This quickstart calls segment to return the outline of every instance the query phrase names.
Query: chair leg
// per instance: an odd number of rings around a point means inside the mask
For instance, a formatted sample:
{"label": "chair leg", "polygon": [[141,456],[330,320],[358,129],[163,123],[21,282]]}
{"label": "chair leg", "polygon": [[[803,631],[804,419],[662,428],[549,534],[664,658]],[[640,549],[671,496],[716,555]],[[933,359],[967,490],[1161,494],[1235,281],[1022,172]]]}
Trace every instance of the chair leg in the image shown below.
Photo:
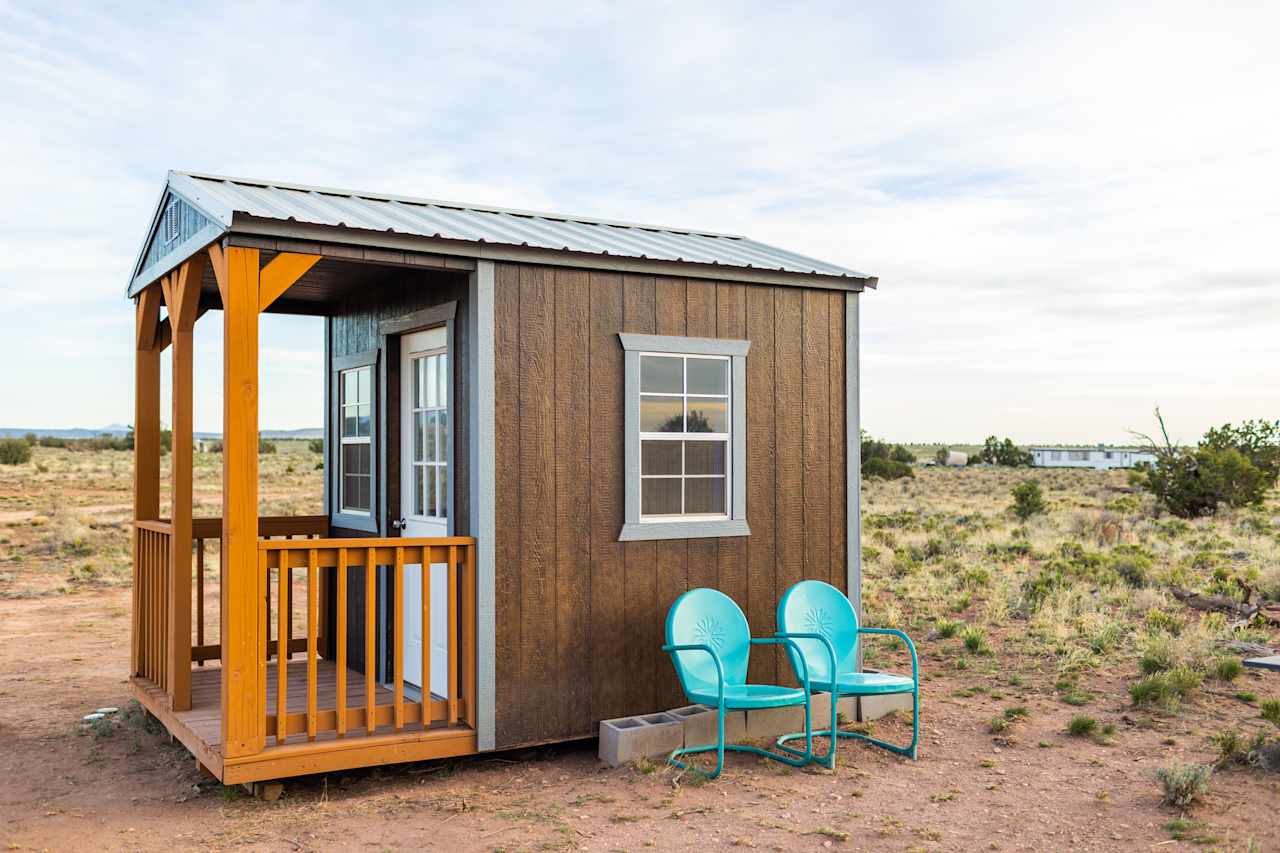
{"label": "chair leg", "polygon": [[[835,727],[835,713],[833,709],[832,732],[835,738],[843,738],[854,739],[866,742],[891,752],[917,761],[920,723],[919,690],[912,691],[913,701],[913,728],[911,743],[905,747],[892,744],[859,732],[841,731]],[[815,757],[814,760],[834,770],[836,749],[834,737],[827,758]],[[796,752],[782,745],[787,741],[800,737],[802,733],[793,733],[778,738],[774,746],[792,753]]]}
{"label": "chair leg", "polygon": [[722,706],[718,708],[717,721],[717,740],[715,744],[692,747],[684,747],[672,751],[668,757],[668,764],[681,769],[688,769],[690,765],[677,759],[680,756],[717,751],[717,761],[714,770],[707,775],[709,779],[716,779],[723,770],[725,752],[732,752],[753,754],[795,767],[804,767],[813,760],[812,747],[813,734],[811,725],[809,705],[806,701],[805,719],[806,723],[806,733],[797,733],[796,737],[805,735],[807,750],[803,752],[789,748],[782,748],[782,753],[775,752],[744,744],[726,744],[725,739],[725,723],[726,709]]}
{"label": "chair leg", "polygon": [[[815,762],[834,771],[837,751],[835,737],[839,734],[837,724],[837,704],[838,696],[833,695],[831,702],[831,713],[829,734],[822,731],[815,733],[819,736],[827,735],[832,741],[826,756],[818,756],[814,754],[812,740],[814,733],[810,721],[808,703],[806,707],[806,732],[802,733],[798,732],[781,736],[776,739],[774,744],[775,748],[792,755],[798,757],[807,755],[809,761]],[[806,749],[805,753],[786,746],[786,742],[800,737],[806,736]]]}

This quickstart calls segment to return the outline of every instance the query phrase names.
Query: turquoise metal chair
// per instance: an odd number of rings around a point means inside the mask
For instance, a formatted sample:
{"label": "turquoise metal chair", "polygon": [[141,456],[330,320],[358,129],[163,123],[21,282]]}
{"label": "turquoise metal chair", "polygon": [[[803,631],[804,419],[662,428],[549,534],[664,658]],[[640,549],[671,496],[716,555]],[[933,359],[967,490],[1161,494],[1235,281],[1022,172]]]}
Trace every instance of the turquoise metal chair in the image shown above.
{"label": "turquoise metal chair", "polygon": [[[752,639],[745,614],[731,598],[714,589],[698,588],[686,592],[671,605],[666,622],[664,651],[670,654],[678,678],[688,701],[715,707],[717,711],[717,736],[715,744],[680,748],[671,753],[668,762],[683,769],[687,767],[677,756],[716,751],[716,765],[709,778],[717,778],[723,770],[725,751],[751,753],[798,767],[813,761],[812,743],[811,698],[806,660],[798,657],[800,688],[746,682],[750,650],[757,645],[785,645],[796,655],[796,639],[784,636]],[[806,738],[804,752],[781,744],[775,752],[749,745],[725,744],[725,717],[728,710],[755,710],[801,705],[805,708],[805,731],[794,736]],[[811,642],[826,642],[818,634],[805,635]],[[836,714],[832,706],[831,733],[836,733]],[[831,671],[833,656],[825,671]]]}
{"label": "turquoise metal chair", "polygon": [[[917,758],[920,723],[920,700],[918,658],[913,642],[900,630],[860,627],[855,609],[844,593],[829,584],[813,579],[794,584],[783,596],[778,605],[777,620],[779,636],[800,637],[796,632],[809,632],[821,636],[824,644],[807,638],[795,639],[787,649],[794,670],[806,673],[811,690],[832,693],[832,708],[837,697],[854,696],[858,697],[910,693],[913,698],[913,727],[911,743],[905,747],[894,745],[857,732],[836,731],[836,736],[863,740],[900,755]],[[866,673],[857,671],[857,652],[859,637],[870,634],[897,636],[906,644],[912,658],[912,674],[911,678],[887,673]],[[827,756],[819,762],[833,769],[836,750],[834,740]],[[802,736],[797,732],[778,739],[777,746],[783,748],[785,742]]]}

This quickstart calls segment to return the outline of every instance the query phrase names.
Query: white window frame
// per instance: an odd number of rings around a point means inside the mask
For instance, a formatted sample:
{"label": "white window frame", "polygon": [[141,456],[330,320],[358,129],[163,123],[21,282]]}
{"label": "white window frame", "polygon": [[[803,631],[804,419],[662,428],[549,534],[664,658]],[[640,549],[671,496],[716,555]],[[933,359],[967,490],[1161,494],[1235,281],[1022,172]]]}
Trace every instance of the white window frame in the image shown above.
{"label": "white window frame", "polygon": [[[650,335],[623,333],[619,335],[624,350],[625,436],[625,485],[624,522],[618,541],[659,540],[737,536],[748,536],[750,532],[746,517],[746,358],[750,345],[749,341]],[[640,432],[641,360],[645,356],[684,357],[686,368],[688,356],[727,360],[730,372],[726,404],[728,433]],[[647,440],[694,441],[724,440],[726,447],[725,489],[726,513],[720,514],[641,516],[641,442]],[[682,392],[647,396],[682,397],[687,415],[688,386]],[[681,480],[687,479],[682,467]]]}
{"label": "white window frame", "polygon": [[[417,477],[417,468],[434,468],[436,473],[432,481],[435,491],[431,497],[435,505],[434,512],[428,512],[424,505],[422,513],[416,512],[416,485],[410,488],[409,503],[415,517],[443,521],[448,520],[449,494],[453,485],[443,486],[439,471],[444,470],[451,483],[453,474],[449,467],[448,447],[452,428],[452,413],[449,406],[449,388],[451,372],[448,350],[447,346],[414,353],[410,359],[410,365],[419,359],[425,360],[436,359],[435,376],[428,380],[440,383],[435,389],[436,398],[434,403],[429,404],[430,396],[423,392],[422,406],[410,405],[412,417],[416,417],[419,412],[434,412],[437,418],[442,411],[447,419],[443,430],[436,426],[436,460],[410,461],[410,465]],[[411,419],[407,429],[414,430],[414,424]],[[444,361],[443,371],[439,366],[441,357]]]}
{"label": "white window frame", "polygon": [[[338,510],[340,514],[365,517],[371,517],[376,498],[374,487],[376,462],[373,457],[374,403],[374,389],[375,373],[373,365],[359,365],[337,371],[338,378],[337,399],[337,428],[339,443],[337,471],[338,489]],[[346,501],[345,446],[364,445],[369,447],[369,507],[365,509],[349,506]],[[345,376],[360,371],[369,371],[369,399],[349,403],[344,400]],[[346,409],[354,407],[358,423],[360,405],[369,407],[369,435],[344,436]]]}

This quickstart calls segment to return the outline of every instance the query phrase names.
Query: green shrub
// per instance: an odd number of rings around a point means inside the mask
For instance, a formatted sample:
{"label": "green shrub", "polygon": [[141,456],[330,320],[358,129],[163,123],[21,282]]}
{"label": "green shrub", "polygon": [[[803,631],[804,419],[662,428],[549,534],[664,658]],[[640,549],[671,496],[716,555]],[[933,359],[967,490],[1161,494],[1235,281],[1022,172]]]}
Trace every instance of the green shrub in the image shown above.
{"label": "green shrub", "polygon": [[1099,726],[1095,718],[1085,715],[1076,715],[1070,719],[1067,729],[1068,734],[1074,737],[1087,737],[1093,735]]}
{"label": "green shrub", "polygon": [[308,447],[311,453],[322,454],[324,451],[324,439],[311,439],[308,443]]}
{"label": "green shrub", "polygon": [[949,639],[956,636],[962,628],[962,623],[955,621],[946,620],[938,623],[935,629],[939,638],[944,639]]}
{"label": "green shrub", "polygon": [[1232,657],[1223,657],[1216,660],[1212,668],[1213,676],[1219,680],[1226,682],[1231,682],[1243,674],[1243,666],[1239,659]]}
{"label": "green shrub", "polygon": [[963,641],[966,648],[971,654],[989,654],[990,652],[985,635],[980,627],[974,626],[968,626],[963,633]]}
{"label": "green shrub", "polygon": [[1148,438],[1157,461],[1139,470],[1134,481],[1153,494],[1159,506],[1182,518],[1193,518],[1213,514],[1220,505],[1235,507],[1261,506],[1268,491],[1275,486],[1280,475],[1280,422],[1247,421],[1237,427],[1230,424],[1208,430],[1196,449],[1176,447],[1169,439],[1158,408],[1156,414],[1164,442],[1163,446]]}
{"label": "green shrub", "polygon": [[862,466],[862,473],[864,477],[891,480],[915,477],[911,465],[902,462],[877,457],[865,461]]}
{"label": "green shrub", "polygon": [[981,463],[1011,467],[1018,467],[1029,466],[1032,461],[1032,455],[1028,452],[1022,450],[1015,445],[1010,438],[1000,440],[995,435],[987,437],[982,450],[970,457],[970,464]]}
{"label": "green shrub", "polygon": [[259,455],[274,454],[277,452],[277,447],[274,442],[260,438],[259,443]]}
{"label": "green shrub", "polygon": [[1005,718],[1011,721],[1028,718],[1031,712],[1024,706],[1014,706],[1004,710],[1003,714]]}
{"label": "green shrub", "polygon": [[1152,607],[1146,612],[1145,619],[1147,630],[1153,632],[1164,632],[1172,636],[1179,636],[1185,624],[1180,617]]}
{"label": "green shrub", "polygon": [[1183,699],[1201,684],[1201,676],[1193,670],[1183,666],[1176,666],[1168,670],[1149,675],[1130,687],[1130,695],[1135,706],[1154,705],[1171,712],[1177,709]]}
{"label": "green shrub", "polygon": [[1166,805],[1182,808],[1189,806],[1208,791],[1209,783],[1213,769],[1207,765],[1187,764],[1158,769],[1156,775],[1163,789],[1162,802]]}
{"label": "green shrub", "polygon": [[1261,718],[1280,728],[1280,699],[1269,699],[1261,702]]}
{"label": "green shrub", "polygon": [[1148,638],[1139,661],[1139,668],[1144,675],[1151,675],[1172,669],[1177,661],[1177,651],[1172,638],[1165,634],[1158,634]]}
{"label": "green shrub", "polygon": [[1025,480],[1014,487],[1011,493],[1014,500],[1013,509],[1014,513],[1020,520],[1025,521],[1034,515],[1046,513],[1046,507],[1039,483],[1033,480]]}
{"label": "green shrub", "polygon": [[11,465],[25,464],[31,460],[31,446],[26,440],[17,438],[5,438],[0,441],[0,464]]}

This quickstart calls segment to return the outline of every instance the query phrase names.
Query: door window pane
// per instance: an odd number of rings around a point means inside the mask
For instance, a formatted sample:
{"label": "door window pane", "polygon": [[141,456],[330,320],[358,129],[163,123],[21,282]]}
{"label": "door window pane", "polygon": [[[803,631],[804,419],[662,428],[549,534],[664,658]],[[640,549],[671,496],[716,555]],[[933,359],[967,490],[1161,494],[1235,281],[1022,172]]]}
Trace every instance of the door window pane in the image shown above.
{"label": "door window pane", "polygon": [[676,357],[654,356],[641,356],[641,393],[668,393],[679,394],[684,392],[683,371],[683,359]]}
{"label": "door window pane", "polygon": [[423,461],[435,461],[437,452],[437,434],[436,429],[438,412],[430,411],[422,413],[425,417],[426,421],[425,434],[425,447],[423,455]]}
{"label": "door window pane", "polygon": [[447,466],[441,465],[438,469],[439,493],[437,512],[437,516],[442,518],[447,517],[448,513],[449,499],[449,478]]}

